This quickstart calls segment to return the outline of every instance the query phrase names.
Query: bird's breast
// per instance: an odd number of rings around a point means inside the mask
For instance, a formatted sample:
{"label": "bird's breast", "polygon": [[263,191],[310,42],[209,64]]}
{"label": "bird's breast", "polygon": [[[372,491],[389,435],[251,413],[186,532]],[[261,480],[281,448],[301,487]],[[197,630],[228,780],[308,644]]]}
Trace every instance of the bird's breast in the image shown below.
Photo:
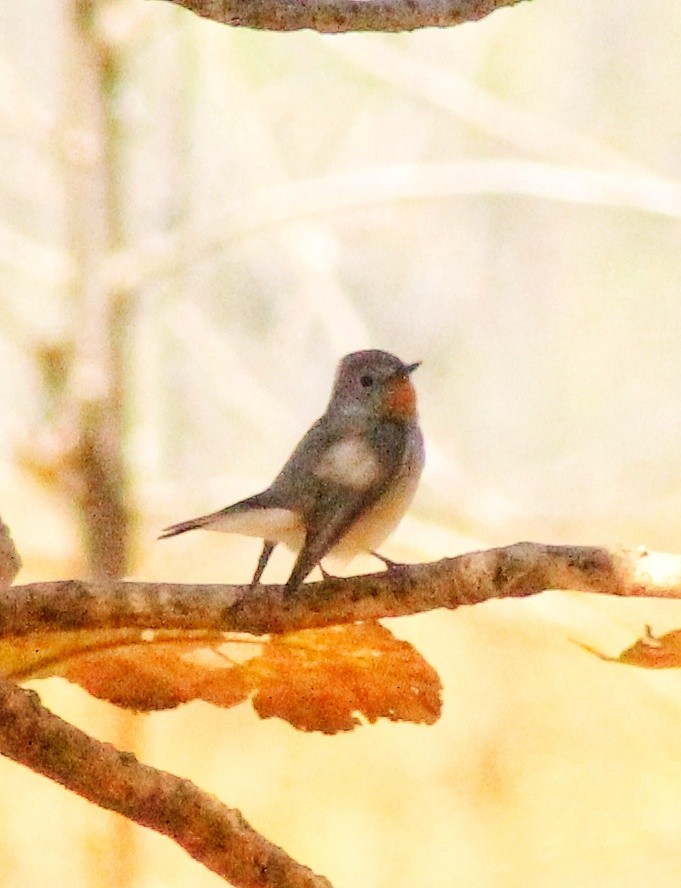
{"label": "bird's breast", "polygon": [[363,552],[375,551],[393,531],[409,506],[415,494],[424,462],[424,450],[422,436],[419,427],[415,426],[409,430],[404,457],[395,477],[378,500],[355,521],[329,554],[333,560],[344,562]]}

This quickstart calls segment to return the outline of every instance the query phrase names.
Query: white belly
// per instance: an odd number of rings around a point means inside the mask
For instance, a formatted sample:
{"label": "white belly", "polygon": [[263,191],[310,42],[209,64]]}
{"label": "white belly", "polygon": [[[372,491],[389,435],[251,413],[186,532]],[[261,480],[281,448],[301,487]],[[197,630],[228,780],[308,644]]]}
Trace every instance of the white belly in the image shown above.
{"label": "white belly", "polygon": [[236,533],[284,544],[294,551],[298,551],[302,547],[305,535],[304,526],[300,515],[290,510],[281,508],[254,508],[230,514],[220,515],[205,525],[206,529],[219,532]]}

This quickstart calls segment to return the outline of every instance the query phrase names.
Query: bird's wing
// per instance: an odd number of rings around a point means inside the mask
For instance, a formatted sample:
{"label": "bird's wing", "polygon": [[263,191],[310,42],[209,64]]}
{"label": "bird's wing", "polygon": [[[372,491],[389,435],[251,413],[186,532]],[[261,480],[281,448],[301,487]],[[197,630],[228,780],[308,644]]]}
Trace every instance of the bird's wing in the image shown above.
{"label": "bird's wing", "polygon": [[311,571],[333,547],[358,517],[374,504],[394,480],[404,459],[408,431],[403,424],[383,421],[362,429],[348,429],[347,421],[335,428],[327,426],[320,435],[319,447],[307,449],[307,455],[316,448],[316,458],[307,460],[304,467],[298,464],[291,478],[299,488],[304,487],[297,499],[306,503],[303,519],[306,529],[305,542],[299,554],[287,584],[287,591],[293,592]]}
{"label": "bird's wing", "polygon": [[278,539],[282,534],[272,533],[267,526],[270,521],[267,513],[273,514],[276,521],[286,524],[289,518],[281,512],[288,511],[292,522],[303,519],[314,510],[319,493],[313,471],[323,453],[328,452],[328,447],[339,441],[342,432],[347,431],[347,422],[341,425],[325,417],[314,424],[299,443],[272,485],[264,491],[221,509],[165,528],[159,538],[164,539],[192,530],[201,528]]}
{"label": "bird's wing", "polygon": [[[268,539],[283,540],[295,533],[287,524],[293,524],[313,513],[320,495],[319,485],[321,481],[313,473],[325,454],[336,453],[334,445],[339,444],[348,431],[348,422],[338,423],[327,416],[315,423],[301,440],[269,489],[217,511],[169,526],[163,530],[159,538],[164,539],[192,530],[201,528],[226,532],[243,533]],[[328,471],[333,472],[334,464],[332,459]],[[284,526],[271,528],[271,524]]]}

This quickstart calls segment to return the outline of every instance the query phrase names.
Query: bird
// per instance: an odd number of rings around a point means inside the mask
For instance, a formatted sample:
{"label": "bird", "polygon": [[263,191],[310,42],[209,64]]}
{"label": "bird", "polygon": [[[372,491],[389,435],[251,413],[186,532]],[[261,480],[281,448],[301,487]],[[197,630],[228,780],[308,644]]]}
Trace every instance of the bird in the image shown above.
{"label": "bird", "polygon": [[321,563],[326,556],[345,564],[360,553],[371,553],[384,562],[389,570],[398,566],[375,551],[395,528],[413,499],[424,463],[425,449],[416,406],[416,393],[410,377],[421,362],[406,364],[389,352],[371,348],[346,355],[338,364],[329,402],[323,415],[309,428],[269,488],[218,511],[166,527],[158,538],[165,539],[199,528],[262,538],[264,544],[249,588],[255,589],[277,544],[282,543],[298,555],[283,592],[292,596],[317,565],[325,576],[329,576]]}

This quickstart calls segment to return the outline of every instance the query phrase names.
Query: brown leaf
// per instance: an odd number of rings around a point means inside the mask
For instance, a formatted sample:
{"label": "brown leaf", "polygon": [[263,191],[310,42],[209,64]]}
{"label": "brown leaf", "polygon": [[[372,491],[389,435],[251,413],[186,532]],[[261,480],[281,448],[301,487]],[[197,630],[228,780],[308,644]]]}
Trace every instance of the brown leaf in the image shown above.
{"label": "brown leaf", "polygon": [[248,663],[248,670],[259,674],[254,684],[253,705],[262,717],[279,716],[301,730],[318,730],[327,733],[353,729],[360,721],[360,714],[372,723],[380,717],[430,724],[438,719],[441,707],[441,685],[437,673],[408,642],[398,640],[381,624],[367,622],[292,633],[275,638],[268,644],[261,657]]}
{"label": "brown leaf", "polygon": [[646,627],[646,634],[627,649],[622,652],[617,659],[623,663],[648,668],[675,668],[681,666],[681,630],[675,630],[659,637],[655,637],[651,632],[650,627]]}
{"label": "brown leaf", "polygon": [[238,669],[223,664],[218,645],[211,646],[208,642],[167,641],[144,645],[129,645],[110,651],[96,652],[72,659],[59,672],[66,678],[80,685],[94,696],[107,700],[119,706],[139,710],[156,710],[172,708],[195,699],[202,699],[224,707],[234,706],[247,698],[248,690]]}
{"label": "brown leaf", "polygon": [[650,629],[647,625],[645,634],[628,648],[624,650],[616,657],[610,657],[586,646],[581,646],[605,660],[646,668],[655,668],[660,669],[681,667],[681,630],[675,630],[659,637],[653,635]]}
{"label": "brown leaf", "polygon": [[44,633],[18,638],[7,638],[0,642],[0,675],[18,681],[57,675],[79,684],[91,694],[123,707],[139,710],[167,709],[198,698],[226,708],[250,698],[261,717],[280,717],[300,729],[331,733],[356,727],[362,716],[372,723],[379,717],[432,724],[439,717],[441,685],[437,674],[409,643],[395,639],[386,628],[376,623],[361,623],[307,631],[263,639],[245,635],[202,631],[122,629]]}

